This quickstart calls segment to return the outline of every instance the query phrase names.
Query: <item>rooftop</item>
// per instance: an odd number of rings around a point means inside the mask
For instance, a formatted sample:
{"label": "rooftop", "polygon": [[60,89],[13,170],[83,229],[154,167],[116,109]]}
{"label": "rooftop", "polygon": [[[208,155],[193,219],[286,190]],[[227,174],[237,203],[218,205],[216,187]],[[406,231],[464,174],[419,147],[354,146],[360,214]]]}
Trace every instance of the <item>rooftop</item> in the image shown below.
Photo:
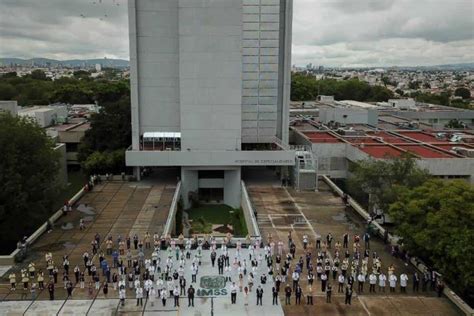
{"label": "rooftop", "polygon": [[341,143],[344,141],[335,136],[328,132],[303,132],[304,135],[313,143]]}

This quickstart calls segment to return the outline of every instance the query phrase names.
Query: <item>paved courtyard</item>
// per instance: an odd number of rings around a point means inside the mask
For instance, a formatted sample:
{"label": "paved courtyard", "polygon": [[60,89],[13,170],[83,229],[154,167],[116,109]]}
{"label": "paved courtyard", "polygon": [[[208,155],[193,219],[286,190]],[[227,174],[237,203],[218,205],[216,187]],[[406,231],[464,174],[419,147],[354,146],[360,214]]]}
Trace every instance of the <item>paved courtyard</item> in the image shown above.
{"label": "paved courtyard", "polygon": [[[438,298],[433,291],[412,293],[410,283],[407,294],[396,293],[354,294],[351,306],[345,306],[343,294],[338,294],[334,285],[332,303],[325,303],[325,294],[319,290],[319,282],[315,280],[317,291],[314,306],[294,305],[294,295],[291,306],[280,305],[285,300],[282,295],[278,306],[271,305],[271,282],[264,285],[263,307],[256,306],[256,298],[254,290],[248,297],[248,305],[244,304],[243,294],[238,292],[236,305],[230,304],[230,283],[226,283],[219,295],[201,292],[195,300],[195,308],[187,308],[187,297],[180,298],[180,308],[173,307],[173,300],[169,297],[165,308],[157,298],[152,307],[151,301],[145,299],[142,306],[136,306],[134,289],[127,289],[127,299],[124,307],[120,306],[117,292],[110,285],[108,295],[104,295],[102,287],[89,293],[87,288],[74,287],[72,297],[68,298],[60,280],[56,286],[55,300],[50,302],[47,290],[37,291],[33,300],[29,291],[23,292],[19,277],[19,270],[34,261],[38,270],[45,270],[44,253],[51,250],[57,266],[61,269],[61,257],[68,253],[72,270],[77,262],[83,268],[82,253],[91,249],[90,243],[97,231],[101,236],[103,249],[105,238],[110,235],[114,237],[138,234],[142,236],[147,232],[161,234],[175,188],[175,182],[161,183],[150,181],[138,183],[112,182],[100,184],[82,198],[73,212],[60,219],[51,232],[45,234],[32,246],[25,261],[16,265],[3,275],[0,286],[0,315],[237,315],[411,315],[459,315],[458,310],[445,298]],[[297,248],[297,258],[302,254],[302,238],[306,233],[313,241],[316,235],[325,237],[330,231],[338,241],[344,232],[363,234],[364,225],[357,215],[345,209],[340,199],[329,192],[329,188],[322,184],[319,192],[299,192],[285,189],[274,183],[262,181],[255,183],[248,181],[249,193],[258,213],[258,222],[264,237],[271,233],[274,240],[280,239],[286,243],[288,231],[292,231]],[[394,263],[397,274],[405,270],[410,277],[413,271],[401,261],[393,258],[384,244],[377,240],[372,240],[371,250],[376,250],[381,257],[384,271],[389,263]],[[217,268],[211,268],[209,251],[205,249],[195,288],[201,290],[200,277],[217,276]],[[17,273],[17,291],[10,291],[7,277],[12,270]],[[79,218],[86,218],[86,230],[81,231],[78,227]],[[191,271],[187,266],[185,273],[188,284],[191,279]],[[146,257],[150,257],[152,250],[146,249]],[[256,286],[261,272],[260,267],[256,277]],[[230,252],[231,262],[235,253],[233,248]],[[237,275],[234,271],[231,278],[236,281]],[[93,262],[98,266],[98,259],[96,255]],[[314,252],[314,244],[310,244],[310,250]],[[307,281],[302,281],[302,288],[306,286]],[[243,249],[243,254],[247,257],[248,251]],[[167,252],[162,251],[162,261]]]}
{"label": "paved courtyard", "polygon": [[[249,194],[253,204],[257,211],[257,220],[263,237],[267,239],[269,232],[275,240],[283,240],[286,248],[288,232],[292,232],[293,239],[297,247],[296,258],[304,256],[302,240],[305,234],[313,241],[309,247],[309,252],[316,253],[314,241],[319,234],[323,242],[329,232],[334,236],[334,242],[339,240],[342,244],[342,237],[345,232],[349,233],[351,240],[354,234],[364,235],[366,225],[356,213],[346,209],[340,198],[334,195],[325,183],[319,182],[319,192],[298,192],[290,188],[286,189],[277,184],[247,181]],[[396,293],[376,293],[368,294],[368,284],[365,293],[358,295],[355,290],[352,300],[352,305],[348,306],[344,304],[345,295],[337,293],[337,281],[329,280],[333,285],[332,303],[326,303],[326,295],[320,290],[320,283],[316,279],[317,297],[314,306],[300,305],[283,306],[285,315],[444,315],[461,315],[460,311],[446,298],[438,298],[433,291],[413,293],[411,280],[408,285],[406,294],[401,294],[398,286]],[[387,267],[393,263],[397,276],[404,271],[411,279],[414,272],[413,268],[391,255],[389,246],[383,244],[379,238],[373,238],[370,245],[371,251],[376,251],[382,262],[382,269],[387,275]],[[305,272],[301,278],[303,291],[307,284]],[[284,297],[282,292],[280,299],[284,303]]]}

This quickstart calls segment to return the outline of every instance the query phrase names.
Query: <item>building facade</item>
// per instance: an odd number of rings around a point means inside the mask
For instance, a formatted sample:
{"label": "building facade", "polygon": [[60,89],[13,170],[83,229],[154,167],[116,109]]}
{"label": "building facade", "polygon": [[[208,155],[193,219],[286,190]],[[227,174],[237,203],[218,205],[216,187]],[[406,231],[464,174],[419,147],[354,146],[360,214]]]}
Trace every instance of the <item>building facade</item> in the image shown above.
{"label": "building facade", "polygon": [[182,0],[129,0],[129,16],[132,116],[132,145],[126,156],[127,165],[135,167],[139,176],[139,167],[181,166],[183,201],[187,207],[189,193],[207,190],[221,190],[223,202],[234,207],[240,207],[240,175],[242,166],[286,166],[294,164],[294,152],[288,150],[288,114],[290,89],[292,0],[230,0],[208,1]]}

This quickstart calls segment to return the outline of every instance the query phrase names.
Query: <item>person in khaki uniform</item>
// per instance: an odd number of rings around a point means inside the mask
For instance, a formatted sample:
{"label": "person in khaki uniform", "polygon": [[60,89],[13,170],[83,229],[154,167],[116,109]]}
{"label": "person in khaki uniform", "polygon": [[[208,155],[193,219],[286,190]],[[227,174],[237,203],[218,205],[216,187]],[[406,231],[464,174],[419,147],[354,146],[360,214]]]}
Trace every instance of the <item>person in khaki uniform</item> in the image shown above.
{"label": "person in khaki uniform", "polygon": [[26,269],[22,269],[21,276],[22,274],[22,280],[24,287],[23,285],[24,290],[27,290],[28,288],[29,279],[27,270]]}
{"label": "person in khaki uniform", "polygon": [[42,290],[44,289],[44,274],[41,270],[39,272],[38,270],[37,282],[38,280],[39,289]]}
{"label": "person in khaki uniform", "polygon": [[14,273],[10,273],[9,278],[11,286],[11,289],[12,291],[16,290],[16,274]]}
{"label": "person in khaki uniform", "polygon": [[313,297],[314,297],[316,293],[315,292],[315,288],[310,284],[308,284],[306,295],[307,301],[307,305],[313,305]]}
{"label": "person in khaki uniform", "polygon": [[35,277],[35,273],[36,267],[35,269],[35,264],[36,263],[32,262],[28,265],[28,269],[30,278],[34,278]]}

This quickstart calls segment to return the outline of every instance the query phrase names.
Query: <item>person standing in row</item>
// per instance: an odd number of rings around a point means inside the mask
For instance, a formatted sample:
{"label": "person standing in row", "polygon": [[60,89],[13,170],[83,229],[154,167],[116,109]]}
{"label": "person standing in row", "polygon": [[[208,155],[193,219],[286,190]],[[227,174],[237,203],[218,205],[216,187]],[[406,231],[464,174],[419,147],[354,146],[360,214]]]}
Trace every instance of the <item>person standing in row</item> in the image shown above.
{"label": "person standing in row", "polygon": [[166,306],[166,302],[168,294],[168,291],[164,288],[162,288],[160,292],[160,299],[161,297],[163,307]]}
{"label": "person standing in row", "polygon": [[173,291],[174,303],[174,307],[179,307],[179,302],[180,292],[177,286],[175,286],[175,289]]}
{"label": "person standing in row", "polygon": [[257,304],[258,306],[260,302],[260,306],[262,306],[263,290],[260,285],[259,285],[256,291],[257,299]]}
{"label": "person standing in row", "polygon": [[136,290],[136,296],[137,302],[136,306],[143,306],[143,289],[141,287],[137,287]]}
{"label": "person standing in row", "polygon": [[122,308],[125,305],[126,291],[124,286],[121,286],[119,292],[119,297],[121,304]]}
{"label": "person standing in row", "polygon": [[188,296],[188,307],[190,307],[190,306],[194,307],[194,299],[195,291],[192,285],[189,286],[191,287],[189,287],[187,292]]}
{"label": "person standing in row", "polygon": [[291,299],[290,301],[292,292],[292,290],[288,283],[285,288],[285,300],[286,298],[285,303],[287,305],[291,305]]}
{"label": "person standing in row", "polygon": [[272,287],[272,305],[278,305],[278,291],[276,287],[274,287],[276,286]]}
{"label": "person standing in row", "polygon": [[295,296],[295,304],[300,305],[301,303],[302,290],[300,286],[298,285],[297,289],[296,287]]}
{"label": "person standing in row", "polygon": [[313,286],[310,284],[308,284],[307,293],[307,305],[313,305]]}
{"label": "person standing in row", "polygon": [[418,292],[419,290],[420,277],[419,276],[417,272],[415,272],[413,276],[413,292]]}
{"label": "person standing in row", "polygon": [[373,273],[372,272],[369,276],[369,293],[375,293],[375,288],[377,281],[377,276]]}
{"label": "person standing in row", "polygon": [[50,281],[48,285],[48,289],[50,300],[54,300],[54,292],[55,290],[54,283]]}
{"label": "person standing in row", "polygon": [[383,273],[382,272],[379,276],[379,291],[385,292],[386,281],[387,279],[386,275]]}
{"label": "person standing in row", "polygon": [[11,286],[11,291],[17,290],[16,289],[16,277],[15,273],[10,273],[9,278]]}
{"label": "person standing in row", "polygon": [[326,294],[326,303],[331,303],[332,287],[333,286],[329,283],[327,287]]}
{"label": "person standing in row", "polygon": [[393,293],[394,293],[396,288],[397,278],[395,274],[391,274],[389,278],[390,292]]}
{"label": "person standing in row", "polygon": [[351,305],[352,291],[352,287],[348,285],[346,288],[345,295],[345,304],[347,305]]}
{"label": "person standing in row", "polygon": [[406,289],[408,280],[408,278],[407,274],[403,273],[400,276],[400,287],[401,293],[406,293]]}
{"label": "person standing in row", "polygon": [[231,286],[231,304],[236,304],[237,287],[234,281]]}

